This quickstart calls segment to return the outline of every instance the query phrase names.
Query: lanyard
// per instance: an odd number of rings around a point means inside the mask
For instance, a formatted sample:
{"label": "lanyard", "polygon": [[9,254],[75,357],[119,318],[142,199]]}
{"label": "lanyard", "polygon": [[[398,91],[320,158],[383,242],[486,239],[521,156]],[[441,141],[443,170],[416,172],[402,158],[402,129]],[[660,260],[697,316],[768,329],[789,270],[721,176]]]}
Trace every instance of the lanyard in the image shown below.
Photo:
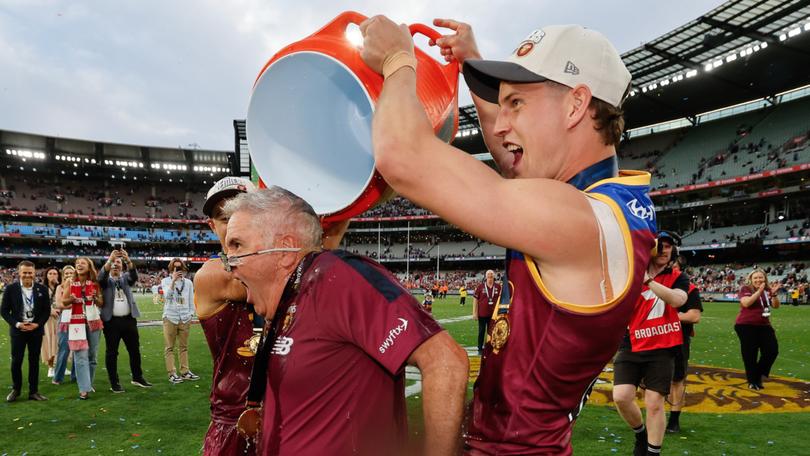
{"label": "lanyard", "polygon": [[489,303],[491,304],[493,300],[495,288],[495,286],[494,281],[491,290],[490,290],[485,281],[484,285],[484,289],[488,299]]}

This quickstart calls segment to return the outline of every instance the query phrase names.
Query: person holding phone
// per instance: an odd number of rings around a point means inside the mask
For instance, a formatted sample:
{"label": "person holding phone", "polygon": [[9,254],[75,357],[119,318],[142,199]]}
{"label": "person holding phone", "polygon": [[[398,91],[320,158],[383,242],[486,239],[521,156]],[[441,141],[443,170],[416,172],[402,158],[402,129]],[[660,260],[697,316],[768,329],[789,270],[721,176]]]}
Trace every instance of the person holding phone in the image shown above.
{"label": "person holding phone", "polygon": [[106,349],[105,364],[110,382],[112,393],[124,393],[119,379],[117,367],[118,349],[122,339],[129,355],[131,374],[131,384],[143,388],[148,388],[152,386],[144,377],[141,363],[140,342],[136,319],[140,317],[140,312],[131,289],[138,282],[138,272],[125,249],[118,247],[113,250],[99,274],[99,282],[103,297],[103,305],[101,311],[101,317],[104,323],[105,345]]}
{"label": "person holding phone", "polygon": [[[194,286],[192,281],[187,278],[188,269],[185,263],[179,258],[174,258],[169,263],[168,270],[170,275],[162,280],[161,285],[164,291],[163,329],[165,346],[164,355],[166,367],[170,382],[176,384],[186,380],[193,381],[199,380],[199,376],[190,371],[188,360],[188,339],[191,320],[194,315]],[[175,346],[176,344],[180,367],[179,376],[175,366]]]}

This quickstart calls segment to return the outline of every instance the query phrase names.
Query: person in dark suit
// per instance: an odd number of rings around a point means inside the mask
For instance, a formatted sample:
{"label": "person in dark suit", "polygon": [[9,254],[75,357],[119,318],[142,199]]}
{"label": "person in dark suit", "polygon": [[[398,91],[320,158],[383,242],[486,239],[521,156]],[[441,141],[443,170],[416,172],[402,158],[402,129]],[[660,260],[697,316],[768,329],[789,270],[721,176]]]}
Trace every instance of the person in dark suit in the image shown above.
{"label": "person in dark suit", "polygon": [[44,285],[35,283],[35,265],[29,261],[21,261],[18,266],[19,281],[8,286],[4,291],[0,308],[0,313],[10,326],[10,334],[12,358],[11,372],[13,384],[13,388],[7,397],[7,402],[13,402],[20,396],[22,383],[22,364],[26,346],[28,350],[29,372],[28,378],[29,384],[29,399],[39,401],[48,400],[38,392],[39,362],[40,352],[44,333],[43,328],[50,315],[50,302],[48,290]]}

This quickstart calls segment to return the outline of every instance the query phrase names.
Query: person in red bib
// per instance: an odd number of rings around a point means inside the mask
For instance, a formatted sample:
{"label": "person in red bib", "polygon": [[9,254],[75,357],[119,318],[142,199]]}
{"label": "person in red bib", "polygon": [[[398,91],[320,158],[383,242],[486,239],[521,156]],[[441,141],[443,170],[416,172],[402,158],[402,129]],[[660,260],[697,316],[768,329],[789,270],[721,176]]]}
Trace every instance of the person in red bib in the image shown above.
{"label": "person in red bib", "polygon": [[[614,361],[614,377],[613,398],[620,416],[636,433],[634,456],[659,455],[665,430],[664,398],[669,394],[673,376],[675,352],[680,349],[683,341],[681,323],[676,310],[686,302],[690,279],[675,265],[680,238],[677,234],[661,231],[658,235],[659,252],[649,263],[643,286],[632,315],[625,338]],[[643,381],[644,401],[647,412],[646,427],[639,406],[635,403],[636,391]]]}
{"label": "person in red bib", "polygon": [[778,344],[775,332],[770,322],[771,309],[779,308],[780,304],[777,294],[779,287],[779,282],[769,283],[765,272],[761,269],[754,269],[748,276],[746,283],[739,292],[740,304],[740,310],[735,323],[735,331],[740,339],[741,351],[746,373],[749,389],[760,390],[764,388],[763,381],[769,376],[771,368],[778,356]]}
{"label": "person in red bib", "polygon": [[[595,381],[617,350],[639,293],[655,238],[655,210],[649,198],[649,173],[618,169],[616,151],[624,126],[622,107],[632,77],[610,41],[598,32],[576,25],[548,26],[532,31],[506,60],[482,60],[470,25],[447,19],[434,19],[434,24],[452,32],[434,40],[447,61],[458,62],[476,105],[482,136],[499,172],[439,139],[427,118],[417,90],[417,77],[412,37],[407,29],[382,16],[374,16],[359,26],[365,38],[362,56],[371,69],[383,75],[384,84],[374,112],[372,135],[376,168],[396,192],[474,236],[507,248],[505,276],[475,385],[465,438],[465,455],[514,454],[572,455],[572,429]],[[442,179],[424,179],[426,163],[442,172]]]}

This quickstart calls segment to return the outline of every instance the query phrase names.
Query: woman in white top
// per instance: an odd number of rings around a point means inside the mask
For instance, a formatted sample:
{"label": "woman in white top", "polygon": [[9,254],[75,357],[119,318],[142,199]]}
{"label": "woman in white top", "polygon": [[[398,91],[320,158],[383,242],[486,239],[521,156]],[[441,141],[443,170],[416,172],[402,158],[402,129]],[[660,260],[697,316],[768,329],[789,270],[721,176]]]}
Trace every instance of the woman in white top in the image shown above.
{"label": "woman in white top", "polygon": [[72,280],[75,274],[75,269],[72,265],[67,265],[62,268],[62,281],[56,288],[54,295],[57,298],[54,300],[56,308],[60,311],[60,316],[57,328],[57,350],[54,368],[54,373],[52,383],[58,385],[62,383],[66,374],[71,375],[71,378],[75,380],[75,373],[66,369],[72,356],[69,349],[68,342],[68,326],[71,315],[70,305],[66,306],[61,303],[64,287],[68,287]]}

